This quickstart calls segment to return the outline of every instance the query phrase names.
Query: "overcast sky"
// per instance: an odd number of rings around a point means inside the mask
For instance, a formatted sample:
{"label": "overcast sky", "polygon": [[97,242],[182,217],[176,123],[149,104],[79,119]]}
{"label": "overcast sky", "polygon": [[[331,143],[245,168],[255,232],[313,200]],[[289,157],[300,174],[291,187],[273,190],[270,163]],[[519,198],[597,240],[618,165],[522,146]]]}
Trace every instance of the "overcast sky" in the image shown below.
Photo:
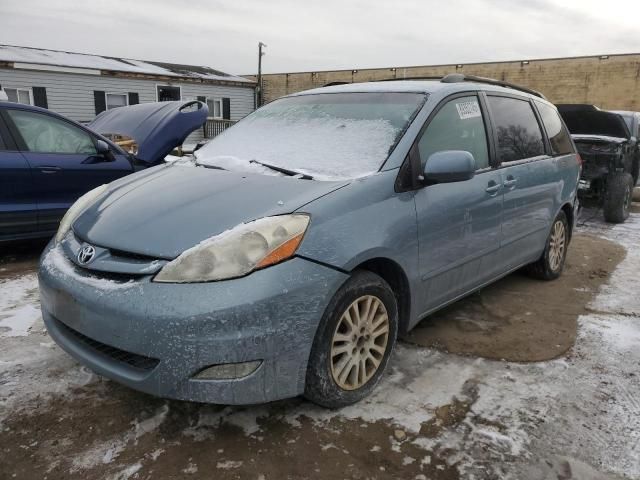
{"label": "overcast sky", "polygon": [[302,0],[191,0],[187,2],[160,0],[99,0],[81,1],[59,0],[0,0],[0,43],[196,65],[205,65],[235,74],[248,74],[257,71],[257,42],[262,41],[268,45],[263,67],[265,72],[307,71],[346,68],[385,67],[601,54],[640,52],[640,1],[550,0],[450,0],[442,1],[420,0],[317,0],[313,2]]}

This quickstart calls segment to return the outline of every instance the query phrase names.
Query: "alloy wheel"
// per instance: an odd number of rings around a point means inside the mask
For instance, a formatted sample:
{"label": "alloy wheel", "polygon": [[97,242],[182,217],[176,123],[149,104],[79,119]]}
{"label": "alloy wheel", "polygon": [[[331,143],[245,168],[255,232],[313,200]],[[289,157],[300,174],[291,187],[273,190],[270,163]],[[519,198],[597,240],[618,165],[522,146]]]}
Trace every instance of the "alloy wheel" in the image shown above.
{"label": "alloy wheel", "polygon": [[549,252],[549,262],[551,269],[555,272],[560,268],[564,256],[566,244],[566,231],[564,223],[559,220],[554,223],[550,239]]}
{"label": "alloy wheel", "polygon": [[389,335],[389,317],[385,306],[381,300],[375,296],[367,295],[358,298],[347,308],[340,318],[334,332],[331,344],[331,375],[336,384],[344,390],[355,390],[363,386],[374,376],[380,365],[386,352]]}

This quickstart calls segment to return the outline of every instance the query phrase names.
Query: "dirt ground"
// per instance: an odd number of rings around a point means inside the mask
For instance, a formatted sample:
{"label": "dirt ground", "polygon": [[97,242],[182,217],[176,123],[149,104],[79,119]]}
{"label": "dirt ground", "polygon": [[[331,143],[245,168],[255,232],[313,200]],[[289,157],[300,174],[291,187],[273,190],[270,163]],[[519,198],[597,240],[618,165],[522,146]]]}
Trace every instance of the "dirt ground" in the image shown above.
{"label": "dirt ground", "polygon": [[575,342],[579,316],[588,313],[589,305],[599,290],[626,255],[625,249],[616,243],[596,236],[578,234],[573,239],[569,248],[564,272],[557,281],[548,282],[531,279],[523,272],[517,272],[462,300],[428,317],[412,330],[405,340],[420,346],[437,348],[450,353],[477,356],[491,359],[523,362],[549,360],[564,354]]}
{"label": "dirt ground", "polygon": [[640,254],[633,247],[640,243],[640,215],[635,215],[626,225],[615,227],[596,220],[578,229],[569,251],[567,269],[561,279],[547,284],[516,273],[424,321],[394,352],[389,371],[369,399],[339,411],[324,410],[299,398],[260,406],[231,407],[169,401],[142,394],[100,377],[79,365],[50,340],[39,317],[35,266],[42,243],[0,251],[0,479],[253,479],[257,480],[323,478],[446,480],[453,479],[583,480],[640,479],[640,352],[640,304],[635,276],[640,264]]}

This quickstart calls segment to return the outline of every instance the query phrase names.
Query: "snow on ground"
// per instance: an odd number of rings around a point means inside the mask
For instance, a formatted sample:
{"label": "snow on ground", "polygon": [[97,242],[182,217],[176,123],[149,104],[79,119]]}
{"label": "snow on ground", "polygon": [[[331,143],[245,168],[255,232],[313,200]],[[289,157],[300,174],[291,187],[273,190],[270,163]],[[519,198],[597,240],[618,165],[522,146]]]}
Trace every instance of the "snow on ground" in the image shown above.
{"label": "snow on ground", "polygon": [[2,294],[0,297],[0,338],[5,337],[26,336],[36,321],[40,320],[40,311],[36,302],[34,305],[33,298],[37,299],[37,284],[36,275],[26,275],[10,282],[0,283],[0,288],[2,288]]}
{"label": "snow on ground", "polygon": [[[406,457],[407,464],[429,464],[434,453],[459,469],[461,478],[554,479],[569,467],[577,478],[606,478],[597,472],[628,478],[640,478],[640,300],[637,272],[640,266],[640,215],[634,214],[625,225],[613,226],[594,220],[579,230],[619,242],[629,253],[591,304],[591,314],[580,317],[577,343],[566,357],[539,363],[511,363],[451,355],[399,343],[390,370],[371,397],[358,404],[338,411],[329,411],[301,401],[276,409],[269,405],[244,408],[229,407],[213,413],[207,409],[201,410],[199,421],[182,432],[183,437],[198,438],[225,422],[242,428],[248,437],[260,439],[268,425],[263,419],[277,416],[292,429],[300,429],[302,418],[311,418],[318,427],[330,428],[329,421],[341,418],[388,422],[410,435],[388,439],[397,452],[402,441],[410,441],[425,452],[422,458]],[[38,307],[35,275],[27,275],[0,282],[0,430],[3,419],[37,397],[71,395],[74,388],[96,381],[97,377],[76,363],[51,342],[35,312]],[[162,425],[172,407],[166,404],[149,418],[135,422],[123,436],[98,439],[74,458],[77,469],[113,462],[130,443]],[[426,422],[435,421],[436,408],[462,401],[469,407],[459,425],[428,435],[420,432]],[[122,466],[116,478],[130,478],[140,469],[140,462]],[[155,445],[146,455],[153,457],[167,454],[168,445]],[[217,467],[222,470],[238,468],[234,462],[221,462]]]}

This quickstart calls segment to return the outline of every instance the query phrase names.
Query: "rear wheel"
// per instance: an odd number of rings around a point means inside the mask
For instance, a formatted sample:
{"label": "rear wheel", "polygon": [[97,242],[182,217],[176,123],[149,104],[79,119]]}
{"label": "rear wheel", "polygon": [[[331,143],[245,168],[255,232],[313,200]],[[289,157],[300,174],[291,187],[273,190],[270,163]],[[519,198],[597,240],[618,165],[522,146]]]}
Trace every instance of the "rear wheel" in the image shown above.
{"label": "rear wheel", "polygon": [[633,183],[633,178],[629,173],[621,172],[613,172],[607,177],[606,188],[604,196],[604,200],[603,211],[605,220],[610,223],[623,223],[628,217],[632,199]]}
{"label": "rear wheel", "polygon": [[309,361],[304,395],[310,400],[320,405],[331,408],[337,408],[353,404],[368,395],[376,385],[385,369],[396,340],[398,319],[396,298],[388,284],[376,274],[366,271],[358,271],[341,287],[330,303],[318,328]]}
{"label": "rear wheel", "polygon": [[544,280],[552,280],[558,278],[563,271],[569,239],[569,228],[567,218],[565,213],[561,211],[554,221],[543,253],[539,260],[527,266],[528,272],[536,278]]}

